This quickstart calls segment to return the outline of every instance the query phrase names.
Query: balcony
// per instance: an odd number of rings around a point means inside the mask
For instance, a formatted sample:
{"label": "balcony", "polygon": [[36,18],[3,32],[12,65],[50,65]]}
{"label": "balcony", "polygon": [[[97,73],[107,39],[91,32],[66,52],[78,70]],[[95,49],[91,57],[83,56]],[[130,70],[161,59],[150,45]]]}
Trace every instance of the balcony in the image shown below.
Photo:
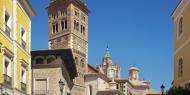
{"label": "balcony", "polygon": [[21,83],[21,91],[24,93],[26,93],[26,84],[22,82]]}
{"label": "balcony", "polygon": [[6,74],[4,74],[4,86],[11,88],[12,86],[12,78]]}
{"label": "balcony", "polygon": [[24,49],[26,49],[26,42],[22,39],[21,43],[21,47]]}
{"label": "balcony", "polygon": [[5,25],[5,31],[4,31],[7,36],[10,37],[12,36],[10,35],[11,33],[11,29],[10,28],[6,23]]}

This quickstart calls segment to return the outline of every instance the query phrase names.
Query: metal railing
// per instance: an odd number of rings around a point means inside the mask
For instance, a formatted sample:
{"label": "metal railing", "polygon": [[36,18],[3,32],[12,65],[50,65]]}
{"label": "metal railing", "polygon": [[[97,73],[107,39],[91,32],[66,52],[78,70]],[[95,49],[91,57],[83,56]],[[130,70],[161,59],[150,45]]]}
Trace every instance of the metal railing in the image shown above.
{"label": "metal railing", "polygon": [[21,43],[21,47],[24,49],[26,49],[26,42],[22,39]]}
{"label": "metal railing", "polygon": [[26,84],[22,82],[21,83],[21,91],[24,93],[26,93]]}
{"label": "metal railing", "polygon": [[4,31],[7,36],[10,37],[11,37],[10,33],[11,35],[11,30],[9,26],[7,24],[3,24],[5,25],[5,31]]}
{"label": "metal railing", "polygon": [[12,78],[6,74],[4,74],[4,84],[3,85],[7,87],[11,88],[12,84]]}

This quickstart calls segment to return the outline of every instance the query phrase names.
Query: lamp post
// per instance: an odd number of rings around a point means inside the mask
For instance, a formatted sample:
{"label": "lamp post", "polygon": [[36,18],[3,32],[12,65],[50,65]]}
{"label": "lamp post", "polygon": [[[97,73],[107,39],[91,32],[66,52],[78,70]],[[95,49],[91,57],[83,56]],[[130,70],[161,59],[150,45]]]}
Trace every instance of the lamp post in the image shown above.
{"label": "lamp post", "polygon": [[162,84],[160,88],[161,88],[162,95],[164,95],[164,92],[165,86]]}
{"label": "lamp post", "polygon": [[59,82],[58,81],[61,93],[61,95],[63,95],[63,93],[64,85],[65,85],[63,81],[61,81],[61,78]]}

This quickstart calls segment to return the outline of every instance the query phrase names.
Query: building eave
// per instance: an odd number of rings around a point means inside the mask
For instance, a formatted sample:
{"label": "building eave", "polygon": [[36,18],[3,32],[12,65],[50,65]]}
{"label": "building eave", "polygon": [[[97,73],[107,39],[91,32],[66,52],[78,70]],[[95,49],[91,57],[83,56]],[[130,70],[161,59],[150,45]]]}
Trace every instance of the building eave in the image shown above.
{"label": "building eave", "polygon": [[[35,56],[42,56],[53,55],[62,56],[64,57],[66,62],[65,62],[66,64],[65,65],[69,73],[71,79],[74,79],[77,75],[77,70],[75,64],[74,58],[72,52],[72,50],[70,49],[54,49],[50,50],[40,50],[32,51],[31,54],[33,59]],[[42,68],[49,68],[47,67],[51,68],[53,67],[55,68],[61,66],[58,64],[53,64],[53,66],[51,65],[43,65],[45,64],[40,65],[36,65],[32,64],[33,69],[34,68],[39,68],[37,69]]]}
{"label": "building eave", "polygon": [[29,1],[27,0],[18,0],[18,1],[22,6],[26,12],[29,16],[29,17],[34,16],[36,16],[36,13],[32,7]]}
{"label": "building eave", "polygon": [[172,14],[172,18],[173,16],[175,22],[176,19],[174,18],[177,18],[182,15],[179,14],[182,14],[186,7],[190,4],[190,0],[180,0],[180,1],[177,6],[174,10]]}
{"label": "building eave", "polygon": [[52,11],[50,11],[48,10],[48,14],[52,13],[51,14],[57,13],[58,12],[53,10],[53,11],[51,9],[56,9],[57,10],[64,9],[70,5],[71,4],[72,4],[77,7],[81,9],[86,15],[89,15],[90,12],[87,6],[79,0],[66,0],[68,1],[63,2],[65,1],[58,2],[60,3],[64,3],[62,4],[64,5],[60,6],[58,4],[59,8],[58,6],[57,8],[57,1],[51,2],[48,7],[45,8],[48,9],[50,9]]}
{"label": "building eave", "polygon": [[172,12],[171,16],[173,17],[173,15],[174,15],[176,10],[182,1],[183,0],[180,0],[175,8]]}

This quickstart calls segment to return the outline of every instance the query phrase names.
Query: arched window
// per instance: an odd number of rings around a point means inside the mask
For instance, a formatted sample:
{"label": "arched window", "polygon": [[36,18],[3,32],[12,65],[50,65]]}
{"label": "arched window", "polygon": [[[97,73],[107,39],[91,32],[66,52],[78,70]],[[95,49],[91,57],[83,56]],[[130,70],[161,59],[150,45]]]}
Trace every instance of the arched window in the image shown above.
{"label": "arched window", "polygon": [[75,64],[78,65],[79,63],[78,57],[75,57]]}
{"label": "arched window", "polygon": [[89,86],[89,94],[92,95],[93,94],[92,90],[93,92],[93,88],[90,84]]}
{"label": "arched window", "polygon": [[183,75],[183,59],[181,57],[178,62],[178,77],[182,77]]}
{"label": "arched window", "polygon": [[36,64],[43,64],[44,60],[42,58],[38,58],[37,60],[36,58]]}
{"label": "arched window", "polygon": [[179,21],[179,31],[178,35],[180,36],[182,34],[183,30],[183,18],[181,17]]}
{"label": "arched window", "polygon": [[81,59],[80,63],[81,67],[84,67],[85,66],[84,59]]}
{"label": "arched window", "polygon": [[50,56],[47,60],[47,64],[49,64],[55,60],[55,58],[51,57]]}

